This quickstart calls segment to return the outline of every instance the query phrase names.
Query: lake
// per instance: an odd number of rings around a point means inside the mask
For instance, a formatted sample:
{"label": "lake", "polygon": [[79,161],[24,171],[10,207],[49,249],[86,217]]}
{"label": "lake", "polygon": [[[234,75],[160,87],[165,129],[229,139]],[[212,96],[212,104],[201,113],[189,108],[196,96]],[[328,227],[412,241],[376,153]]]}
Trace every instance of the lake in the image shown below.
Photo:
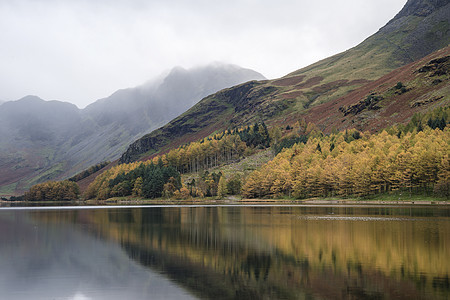
{"label": "lake", "polygon": [[327,206],[306,206],[173,206],[0,208],[0,299],[433,299],[450,299],[450,206],[429,206]]}

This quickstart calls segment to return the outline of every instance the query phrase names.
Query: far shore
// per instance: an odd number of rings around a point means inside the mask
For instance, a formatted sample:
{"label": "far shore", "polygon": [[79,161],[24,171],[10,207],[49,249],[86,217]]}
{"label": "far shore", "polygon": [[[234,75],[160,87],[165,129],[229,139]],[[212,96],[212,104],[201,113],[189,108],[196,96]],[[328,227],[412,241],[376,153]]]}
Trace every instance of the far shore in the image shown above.
{"label": "far shore", "polygon": [[186,205],[256,205],[325,205],[390,205],[450,205],[450,200],[433,199],[417,200],[407,199],[403,200],[363,199],[315,198],[296,200],[298,199],[240,199],[233,197],[222,199],[207,198],[205,199],[186,199],[182,200],[161,198],[155,199],[146,199],[126,197],[120,197],[104,200],[94,200],[62,201],[48,201],[44,202],[30,201],[18,201],[0,200],[0,207],[5,207],[9,204],[18,204],[21,206],[27,206],[27,204],[34,206],[45,206],[57,204],[71,205],[72,204],[77,206],[88,205],[105,205],[107,206],[122,205]]}

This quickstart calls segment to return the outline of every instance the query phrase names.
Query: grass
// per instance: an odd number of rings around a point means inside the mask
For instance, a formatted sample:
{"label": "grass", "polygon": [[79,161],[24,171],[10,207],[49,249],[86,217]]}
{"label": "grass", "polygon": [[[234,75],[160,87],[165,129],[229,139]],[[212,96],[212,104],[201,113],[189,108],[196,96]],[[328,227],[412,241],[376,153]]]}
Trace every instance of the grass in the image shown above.
{"label": "grass", "polygon": [[43,180],[47,180],[51,178],[55,178],[56,176],[64,171],[64,163],[61,162],[52,166],[52,167],[44,172],[39,174],[28,181],[29,184],[31,185],[39,182]]}
{"label": "grass", "polygon": [[239,174],[241,177],[246,176],[253,171],[265,164],[273,158],[272,149],[266,149],[257,152],[254,154],[241,160],[238,162],[225,165],[213,168],[208,171],[211,172],[222,172],[225,176],[227,178],[231,177],[236,174]]}
{"label": "grass", "polygon": [[[271,149],[264,149],[266,150],[261,150],[237,162],[216,167],[208,169],[210,173],[214,172],[216,173],[221,172],[226,179],[228,179],[238,174],[243,182],[248,175],[252,172],[260,167],[265,164],[273,158],[273,154]],[[187,173],[182,175],[182,182],[186,184],[194,179],[198,179],[201,173]],[[234,195],[231,197],[238,197],[240,200],[241,195]]]}
{"label": "grass", "polygon": [[88,200],[80,202],[87,204],[124,205],[134,204],[141,205],[181,205],[198,204],[202,205],[217,204],[261,204],[319,204],[323,205],[332,204],[431,204],[435,203],[450,204],[448,199],[431,196],[415,195],[410,196],[395,193],[391,194],[384,194],[375,196],[368,198],[345,198],[335,197],[313,198],[299,199],[285,196],[279,198],[257,199],[244,199],[239,196],[229,196],[223,199],[219,199],[215,197],[181,199],[164,198],[146,199],[135,197],[116,197],[105,200]]}
{"label": "grass", "polygon": [[0,196],[8,196],[13,195],[15,194],[15,190],[18,183],[16,182],[14,183],[0,187]]}
{"label": "grass", "polygon": [[448,201],[449,199],[444,197],[440,197],[435,195],[421,194],[411,194],[408,192],[391,192],[363,198],[363,200],[389,201],[409,201],[407,202],[414,201],[412,202],[421,201],[433,202],[440,201]]}
{"label": "grass", "polygon": [[223,199],[215,197],[180,199],[168,198],[160,197],[162,198],[148,199],[131,196],[110,198],[106,200],[83,200],[62,202],[48,201],[32,201],[28,203],[37,204],[51,204],[55,205],[59,203],[67,204],[72,203],[79,205],[171,205],[187,205],[194,204],[199,205],[222,204],[271,204],[318,204],[322,205],[335,204],[450,204],[450,199],[429,195],[412,194],[407,193],[394,192],[392,193],[381,194],[373,196],[360,198],[354,197],[347,198],[337,197],[310,198],[298,199],[293,197],[283,196],[279,198],[249,199],[244,199],[240,196],[228,196]]}

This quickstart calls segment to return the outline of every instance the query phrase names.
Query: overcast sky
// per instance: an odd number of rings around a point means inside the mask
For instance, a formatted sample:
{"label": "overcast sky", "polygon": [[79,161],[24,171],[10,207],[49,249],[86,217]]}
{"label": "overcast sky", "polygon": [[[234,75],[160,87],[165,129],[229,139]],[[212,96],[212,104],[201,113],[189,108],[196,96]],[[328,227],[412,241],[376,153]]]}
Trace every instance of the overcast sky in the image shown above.
{"label": "overcast sky", "polygon": [[49,100],[70,101],[81,108],[100,98],[107,97],[118,89],[137,86],[176,66],[189,67],[207,64],[214,61],[236,64],[259,72],[268,78],[277,78],[329,56],[338,53],[356,45],[375,32],[392,18],[405,4],[407,0],[226,0],[157,0],[0,0],[0,100],[16,100],[30,94]]}

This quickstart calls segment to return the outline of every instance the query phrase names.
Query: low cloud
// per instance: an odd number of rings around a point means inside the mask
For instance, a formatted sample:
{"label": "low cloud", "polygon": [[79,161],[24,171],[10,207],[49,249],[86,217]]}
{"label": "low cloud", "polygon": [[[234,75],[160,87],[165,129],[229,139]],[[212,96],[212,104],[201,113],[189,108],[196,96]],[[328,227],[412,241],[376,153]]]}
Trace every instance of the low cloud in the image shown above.
{"label": "low cloud", "polygon": [[189,67],[214,61],[223,61],[254,69],[269,78],[279,77],[321,59],[354,46],[375,32],[397,13],[405,3],[405,0],[335,1],[297,1],[291,0],[277,1],[235,0],[218,2],[201,0],[187,1],[176,0],[164,1],[93,1],[20,0],[0,2],[0,63],[1,99],[14,100],[28,94],[36,94],[43,98],[70,101],[82,107],[119,89],[138,85],[168,69],[178,65]]}

